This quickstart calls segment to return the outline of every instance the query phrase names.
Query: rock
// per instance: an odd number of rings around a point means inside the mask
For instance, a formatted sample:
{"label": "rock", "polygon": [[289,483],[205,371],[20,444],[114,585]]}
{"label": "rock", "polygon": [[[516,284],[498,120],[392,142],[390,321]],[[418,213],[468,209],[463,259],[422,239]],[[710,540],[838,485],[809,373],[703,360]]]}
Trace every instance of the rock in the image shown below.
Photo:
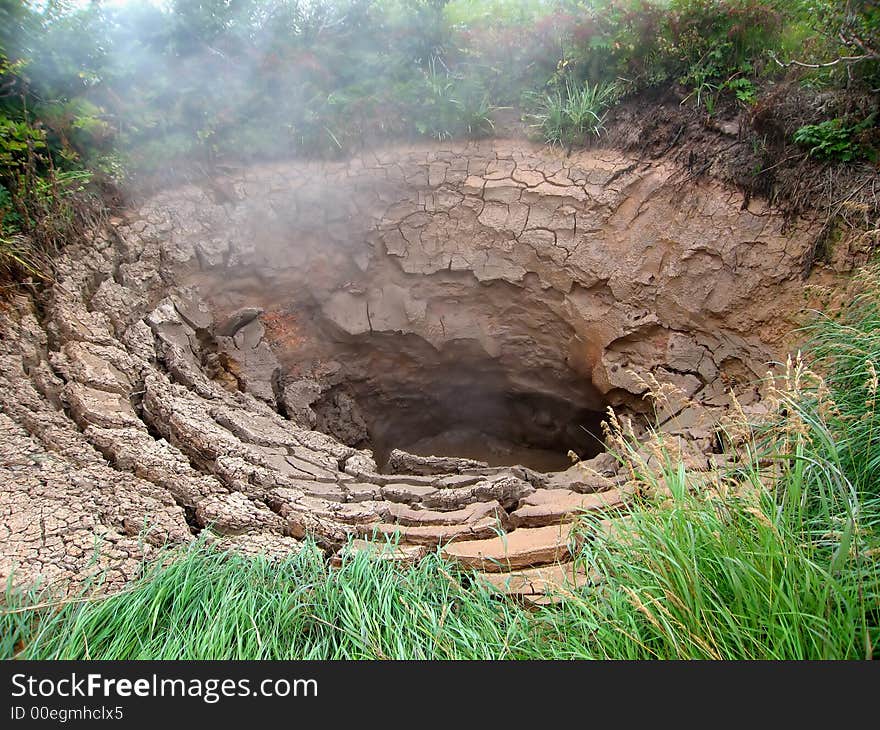
{"label": "rock", "polygon": [[217,546],[220,550],[229,551],[260,558],[278,561],[288,559],[301,553],[305,548],[305,544],[299,540],[286,536],[268,533],[245,533],[239,535],[227,536],[217,541]]}
{"label": "rock", "polygon": [[508,572],[522,568],[562,562],[567,560],[571,555],[569,544],[569,528],[565,526],[555,526],[517,529],[505,535],[487,539],[456,542],[443,548],[442,555],[447,559],[460,563],[466,567],[487,572]]}
{"label": "rock", "polygon": [[313,428],[317,421],[317,415],[311,406],[319,399],[323,391],[322,387],[316,380],[304,379],[285,384],[282,390],[280,401],[287,416],[298,425],[305,428]]}
{"label": "rock", "polygon": [[[281,519],[283,523],[283,533],[300,540],[308,536],[313,537],[320,546],[336,550],[360,529],[364,529],[363,525],[348,525],[330,517],[316,515],[312,513],[315,503],[311,501],[316,498],[304,498],[300,492],[281,487],[273,489],[266,494],[266,502]],[[321,505],[330,504],[325,501]]]}
{"label": "rock", "polygon": [[215,327],[215,335],[221,337],[232,337],[242,328],[255,320],[263,313],[263,309],[256,307],[245,307],[236,311],[230,315]]}
{"label": "rock", "polygon": [[575,591],[599,581],[598,574],[589,575],[577,564],[569,562],[519,570],[512,572],[479,573],[476,579],[494,592],[514,596],[535,596]]}
{"label": "rock", "polygon": [[414,509],[406,505],[397,503],[390,506],[390,513],[397,524],[410,526],[429,525],[452,525],[476,522],[487,517],[491,517],[495,519],[503,526],[507,524],[507,514],[496,500],[491,502],[474,504],[460,509],[444,512],[422,509]]}
{"label": "rock", "polygon": [[398,540],[403,543],[435,547],[463,539],[463,544],[471,544],[471,541],[479,541],[497,533],[500,529],[498,522],[493,518],[483,518],[475,522],[456,525],[441,525],[407,526],[396,524],[380,523],[363,527],[360,532],[361,535],[372,539],[387,538]]}
{"label": "rock", "polygon": [[[177,346],[161,337],[157,337],[155,345],[155,352],[159,362],[175,382],[185,387],[201,397],[213,400],[221,397],[222,391],[219,385],[207,378],[208,368],[202,369],[191,348],[185,349]],[[216,373],[212,373],[212,377],[216,377]]]}
{"label": "rock", "polygon": [[428,487],[436,487],[437,477],[432,476],[397,474],[380,474],[375,471],[361,470],[361,464],[368,466],[371,462],[375,470],[375,462],[369,456],[360,456],[346,460],[345,472],[365,482],[383,486],[390,484],[403,484]]}
{"label": "rock", "polygon": [[486,463],[474,460],[451,457],[421,456],[408,453],[399,449],[395,449],[390,452],[388,463],[388,469],[393,473],[428,475],[459,473],[465,469],[478,469],[488,467]]}
{"label": "rock", "polygon": [[392,502],[409,503],[416,503],[423,502],[439,491],[433,486],[423,486],[400,483],[391,483],[381,487],[381,493],[383,498]]}
{"label": "rock", "polygon": [[316,427],[325,433],[329,433],[344,443],[353,444],[368,443],[371,439],[365,420],[355,399],[345,391],[335,390],[329,400],[322,401],[320,410],[316,417],[315,423]]}
{"label": "rock", "polygon": [[140,317],[147,308],[147,302],[143,295],[130,288],[119,285],[111,278],[107,278],[100,285],[90,301],[90,308],[94,311],[104,314],[112,323],[116,333],[120,335],[124,332],[132,321]]}
{"label": "rock", "polygon": [[89,312],[81,302],[68,297],[62,297],[55,291],[49,309],[49,331],[56,330],[58,341],[63,342],[74,340],[86,341],[102,345],[114,345],[113,324],[107,315],[101,312]]}
{"label": "rock", "polygon": [[610,452],[602,452],[595,457],[578,462],[577,467],[580,470],[584,470],[588,472],[593,472],[606,477],[612,477],[616,476],[620,467],[619,461]]}
{"label": "rock", "polygon": [[330,562],[333,567],[341,567],[345,561],[351,559],[357,554],[363,552],[367,553],[371,559],[376,559],[409,565],[413,565],[423,558],[428,554],[428,547],[424,545],[398,545],[391,542],[371,542],[360,539],[355,539],[341,548],[332,558]]}
{"label": "rock", "polygon": [[206,412],[204,403],[191,394],[174,386],[157,374],[148,374],[145,379],[145,392],[142,406],[145,418],[171,443],[177,446],[198,464],[203,465],[211,462],[221,455],[245,453],[244,445],[230,432],[216,423]]}
{"label": "rock", "polygon": [[460,488],[436,490],[432,493],[423,495],[421,499],[422,505],[430,509],[453,510],[477,502],[497,502],[507,510],[524,497],[534,492],[534,488],[525,482],[514,477],[506,477],[502,476],[481,481],[472,486]]}
{"label": "rock", "polygon": [[166,297],[146,316],[144,320],[159,339],[167,344],[175,346],[192,360],[194,365],[197,365],[194,356],[193,345],[197,342],[194,329],[184,322],[180,316],[171,298]]}
{"label": "rock", "polygon": [[210,410],[210,414],[216,422],[228,430],[244,442],[266,447],[284,447],[293,446],[298,444],[293,428],[281,418],[265,415],[260,415],[223,405],[218,405]]}
{"label": "rock", "polygon": [[[322,482],[335,488],[338,482],[337,478],[338,472],[331,471],[332,465],[320,466],[313,462],[317,459],[313,456],[309,460],[287,453],[296,449],[285,449],[269,450],[263,448],[258,451],[251,452],[254,456],[251,461],[283,475],[289,479],[301,481]],[[319,488],[311,484],[310,489]]]}
{"label": "rock", "polygon": [[521,500],[519,508],[510,513],[511,524],[515,527],[536,527],[574,521],[581,514],[594,511],[619,509],[625,507],[625,502],[618,489],[612,489],[608,491],[589,494],[582,494],[560,490],[537,491]]}
{"label": "rock", "polygon": [[526,467],[519,465],[514,466],[496,467],[485,467],[474,469],[466,469],[462,470],[462,475],[467,475],[478,476],[482,479],[493,477],[514,477],[526,482],[536,488],[546,488],[549,479],[547,475]]}
{"label": "rock", "polygon": [[239,328],[232,337],[235,347],[240,350],[244,351],[256,349],[262,341],[265,334],[265,328],[259,319],[254,319]]}
{"label": "rock", "polygon": [[163,439],[156,439],[144,430],[136,428],[101,428],[90,426],[85,429],[85,434],[89,441],[105,455],[117,469],[128,471],[167,490],[178,504],[192,508],[208,495],[225,493],[229,490],[215,478],[193,469],[188,459],[178,450]]}
{"label": "rock", "polygon": [[132,428],[145,429],[145,426],[135,413],[127,398],[122,395],[92,388],[72,381],[62,390],[62,399],[68,404],[72,416],[82,428],[92,425],[104,428]]}
{"label": "rock", "polygon": [[153,333],[148,324],[142,320],[138,320],[128,327],[121,337],[121,341],[132,355],[142,361],[148,363],[153,363],[156,357],[156,353]]}
{"label": "rock", "polygon": [[685,436],[691,439],[710,439],[714,437],[718,414],[696,404],[686,408],[673,417],[660,424],[657,430],[675,436]]}
{"label": "rock", "polygon": [[233,372],[236,378],[245,391],[270,404],[275,404],[273,381],[280,367],[279,362],[268,344],[261,340],[255,346],[250,340],[246,341],[240,340],[242,347],[238,346],[234,340],[227,338],[218,341],[220,349],[226,356],[234,368]]}
{"label": "rock", "polygon": [[719,131],[730,137],[738,137],[740,133],[740,123],[736,120],[733,121],[721,122],[718,126]]}
{"label": "rock", "polygon": [[347,504],[307,495],[297,498],[290,508],[307,513],[311,516],[353,525],[366,525],[379,522],[388,519],[390,515],[388,502],[364,502]]}
{"label": "rock", "polygon": [[302,489],[305,494],[315,497],[319,497],[329,501],[344,502],[347,497],[347,491],[335,484],[314,481],[314,482],[303,481],[300,483]]}
{"label": "rock", "polygon": [[553,474],[547,479],[544,488],[551,490],[559,489],[577,492],[584,494],[605,491],[614,487],[617,480],[604,476],[584,465],[588,462],[578,462],[566,471]]}
{"label": "rock", "polygon": [[137,377],[137,371],[131,358],[125,351],[115,347],[104,346],[86,342],[72,341],[64,344],[60,353],[53,353],[50,357],[54,368],[68,380],[74,380],[91,388],[127,396],[134,389],[132,381]]}
{"label": "rock", "polygon": [[478,483],[485,478],[480,475],[454,475],[442,477],[437,483],[437,487],[441,489],[455,488],[459,488],[473,485]]}
{"label": "rock", "polygon": [[266,509],[261,509],[243,495],[238,493],[212,495],[199,502],[195,511],[195,517],[199,524],[223,535],[234,535],[246,532],[267,531],[281,532],[282,521],[278,516]]}
{"label": "rock", "polygon": [[357,502],[377,499],[381,497],[381,488],[374,484],[367,484],[356,482],[345,483],[345,489],[348,500],[352,502]]}
{"label": "rock", "polygon": [[183,321],[195,330],[209,330],[213,324],[213,316],[204,301],[192,290],[183,290],[173,294],[170,298],[176,310]]}
{"label": "rock", "polygon": [[704,346],[697,343],[692,336],[678,332],[674,332],[669,335],[666,356],[666,368],[684,373],[697,373],[703,380],[708,382],[717,376],[717,368],[708,349]]}

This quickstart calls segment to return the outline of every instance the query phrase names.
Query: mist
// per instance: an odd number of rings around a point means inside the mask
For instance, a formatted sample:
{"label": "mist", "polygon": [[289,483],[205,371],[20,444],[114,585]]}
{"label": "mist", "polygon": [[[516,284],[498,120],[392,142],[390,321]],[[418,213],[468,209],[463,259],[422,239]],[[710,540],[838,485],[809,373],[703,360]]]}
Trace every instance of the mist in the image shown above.
{"label": "mist", "polygon": [[572,32],[590,13],[580,5],[581,19],[560,10],[562,3],[499,2],[497,19],[484,6],[441,0],[248,0],[203,2],[175,0],[170,2],[82,3],[48,2],[6,29],[0,42],[8,59],[28,59],[22,71],[37,103],[32,111],[42,118],[53,141],[86,166],[123,184],[138,179],[163,185],[211,170],[217,163],[297,156],[330,158],[346,156],[385,139],[477,137],[493,133],[493,111],[520,103],[524,89],[542,90],[552,78]]}

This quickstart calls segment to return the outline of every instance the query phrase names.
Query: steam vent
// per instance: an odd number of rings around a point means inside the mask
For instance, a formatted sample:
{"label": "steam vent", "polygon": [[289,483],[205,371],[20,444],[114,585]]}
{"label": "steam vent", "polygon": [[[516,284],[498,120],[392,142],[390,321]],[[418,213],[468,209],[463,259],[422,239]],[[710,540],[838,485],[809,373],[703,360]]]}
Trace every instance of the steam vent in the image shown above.
{"label": "steam vent", "polygon": [[384,556],[411,561],[435,550],[500,582],[499,574],[516,573],[515,591],[540,594],[545,581],[567,570],[575,515],[625,507],[633,488],[605,447],[601,423],[610,405],[639,432],[654,409],[644,396],[651,383],[678,393],[659,415],[660,429],[675,438],[689,466],[721,458],[711,426],[734,390],[745,408],[756,407],[754,384],[784,352],[792,314],[803,304],[803,266],[817,231],[809,221],[789,221],[716,181],[691,179],[663,158],[643,162],[609,150],[563,153],[520,140],[392,146],[334,163],[289,162],[226,170],[209,185],[167,189],[102,229],[88,246],[71,245],[59,256],[57,282],[41,312],[23,297],[2,314],[0,416],[4,498],[2,576],[25,582],[38,574],[48,583],[106,572],[111,585],[124,583],[161,544],[190,542],[207,527],[224,547],[286,556],[311,535],[334,563],[375,535],[399,542]]}

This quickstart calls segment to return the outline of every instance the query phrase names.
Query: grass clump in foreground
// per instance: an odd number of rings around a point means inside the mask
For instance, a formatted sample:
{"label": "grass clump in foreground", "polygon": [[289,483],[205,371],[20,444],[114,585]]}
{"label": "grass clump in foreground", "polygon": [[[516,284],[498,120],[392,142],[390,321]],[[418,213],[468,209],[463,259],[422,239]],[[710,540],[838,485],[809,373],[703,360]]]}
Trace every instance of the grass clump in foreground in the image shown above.
{"label": "grass clump in foreground", "polygon": [[[672,444],[658,434],[647,449],[631,440],[624,425],[612,419],[612,437],[645,498],[610,537],[587,541],[578,558],[604,575],[601,585],[566,593],[560,604],[532,609],[495,597],[436,555],[404,569],[359,554],[339,569],[330,569],[317,550],[308,549],[281,562],[223,553],[199,541],[170,561],[148,565],[145,576],[120,594],[40,606],[38,596],[7,591],[2,617],[2,656],[24,658],[162,659],[283,658],[688,658],[763,659],[872,658],[880,636],[880,480],[880,425],[876,405],[880,359],[880,269],[874,268],[856,281],[862,292],[837,318],[821,318],[811,329],[814,366],[823,379],[797,360],[768,385],[768,410],[757,425],[742,409],[726,424],[723,434],[732,462],[711,472],[687,470]],[[648,469],[645,454],[660,465]]]}

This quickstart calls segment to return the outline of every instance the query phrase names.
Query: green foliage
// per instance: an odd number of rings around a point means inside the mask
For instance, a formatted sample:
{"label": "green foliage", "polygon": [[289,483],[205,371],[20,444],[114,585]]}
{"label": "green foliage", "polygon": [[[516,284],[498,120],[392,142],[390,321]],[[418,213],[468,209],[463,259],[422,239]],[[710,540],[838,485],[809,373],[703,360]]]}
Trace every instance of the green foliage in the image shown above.
{"label": "green foliage", "polygon": [[567,78],[563,91],[557,87],[553,92],[535,98],[536,110],[530,115],[534,120],[533,126],[540,129],[547,144],[565,146],[587,143],[590,139],[599,137],[604,129],[604,122],[607,109],[615,99],[618,93],[615,85],[606,83],[592,84],[586,82],[579,84]]}
{"label": "green foliage", "polygon": [[803,0],[804,10],[808,15],[812,34],[807,40],[808,57],[804,58],[804,47],[789,50],[789,57],[803,61],[828,64],[841,57],[853,59],[852,63],[838,63],[812,72],[813,77],[827,77],[834,85],[847,86],[857,84],[875,91],[880,85],[880,5],[874,0]]}
{"label": "green foliage", "polygon": [[839,455],[839,461],[858,493],[880,499],[880,410],[877,395],[880,366],[880,284],[878,266],[865,268],[857,275],[854,284],[857,293],[840,312],[833,316],[821,315],[806,329],[809,350],[824,374],[833,399],[838,408],[834,416],[833,444]]}
{"label": "green foliage", "polygon": [[44,131],[35,128],[23,121],[15,121],[6,117],[0,117],[0,181],[9,189],[15,190],[21,181],[23,175],[37,160],[41,159],[41,152],[47,148]]}
{"label": "green foliage", "polygon": [[[188,161],[211,164],[220,156],[274,157],[280,154],[342,154],[367,137],[415,134],[439,138],[490,133],[493,107],[515,105],[537,92],[550,119],[563,104],[577,118],[579,101],[566,93],[566,83],[615,84],[630,91],[653,85],[680,81],[699,105],[713,107],[724,93],[749,106],[756,101],[759,75],[766,72],[766,51],[778,48],[791,27],[803,28],[814,14],[808,4],[766,0],[563,0],[516,2],[509,0],[211,0],[177,0],[162,7],[139,2],[122,7],[76,6],[53,2],[41,13],[16,0],[3,0],[4,80],[16,89],[26,88],[29,113],[39,119],[57,163],[92,166],[125,178],[121,161],[151,173],[172,172]],[[0,110],[17,121],[24,119],[18,97],[0,97]],[[591,136],[588,120],[572,118],[567,126]],[[818,0],[826,11],[822,23],[845,22]],[[872,16],[862,8],[859,23],[870,29]]]}
{"label": "green foliage", "polygon": [[451,26],[459,28],[472,28],[492,23],[497,25],[518,26],[534,23],[554,9],[559,3],[548,2],[544,0],[449,0],[444,7],[444,17]]}
{"label": "green foliage", "polygon": [[[22,275],[38,279],[46,278],[46,272],[50,270],[51,262],[23,236],[13,233],[4,232],[0,234],[0,281],[6,282],[18,279]],[[0,203],[2,203],[4,190],[0,189]],[[3,284],[4,288],[15,285],[9,284]],[[0,293],[7,293],[0,289]]]}
{"label": "green foliage", "polygon": [[753,106],[757,100],[757,88],[751,79],[743,77],[737,77],[730,79],[723,84],[723,88],[733,91],[738,101],[747,106]]}
{"label": "green foliage", "polygon": [[489,102],[487,93],[472,81],[452,74],[438,58],[432,58],[419,81],[402,91],[401,98],[405,111],[418,134],[440,140],[463,136],[472,137],[484,136],[492,132],[493,124],[491,118],[492,106]]}
{"label": "green foliage", "polygon": [[874,122],[874,114],[857,124],[847,125],[843,119],[837,118],[817,124],[806,125],[798,129],[793,136],[794,142],[807,148],[810,156],[820,159],[844,162],[876,157],[876,151],[858,141],[860,134],[870,128]]}
{"label": "green foliage", "polygon": [[45,279],[51,266],[45,252],[56,250],[80,221],[82,212],[80,204],[92,173],[81,169],[63,170],[55,167],[45,131],[24,120],[14,120],[0,113],[0,279],[6,281],[22,274]]}
{"label": "green foliage", "polygon": [[[310,659],[349,658],[435,659],[490,658],[500,653],[510,656],[518,651],[516,645],[503,649],[508,639],[523,640],[516,635],[522,611],[496,604],[486,591],[470,591],[450,578],[449,567],[434,557],[404,571],[359,555],[338,570],[329,568],[320,550],[308,546],[298,555],[279,562],[225,554],[197,544],[168,566],[152,566],[145,577],[125,593],[103,600],[67,604],[59,612],[43,611],[24,619],[22,614],[6,613],[3,619],[3,656],[10,656],[17,641],[22,641],[27,653],[64,657],[83,656],[85,636],[92,657],[107,656],[177,659],[285,658]],[[35,626],[32,620],[38,617],[43,621]]]}

